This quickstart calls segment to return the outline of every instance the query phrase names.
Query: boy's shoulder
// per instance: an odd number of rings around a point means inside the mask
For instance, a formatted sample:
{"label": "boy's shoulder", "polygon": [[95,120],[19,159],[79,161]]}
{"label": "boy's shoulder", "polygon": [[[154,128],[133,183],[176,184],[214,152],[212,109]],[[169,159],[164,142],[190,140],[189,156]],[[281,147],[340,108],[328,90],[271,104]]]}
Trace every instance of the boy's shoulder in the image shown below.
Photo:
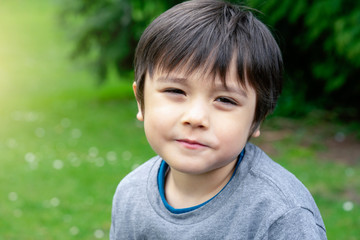
{"label": "boy's shoulder", "polygon": [[159,166],[162,160],[160,156],[155,156],[153,157],[142,164],[125,176],[120,182],[119,186],[125,187],[126,186],[130,184],[133,188],[137,185],[143,185],[143,183],[147,182],[149,175],[149,174],[154,167]]}
{"label": "boy's shoulder", "polygon": [[245,192],[249,193],[250,202],[255,204],[256,202],[260,205],[264,204],[268,205],[268,209],[272,209],[278,213],[283,214],[294,209],[302,209],[310,213],[314,217],[315,221],[321,228],[325,229],[319,210],[310,192],[296,176],[274,161],[264,152],[259,148],[252,144],[247,144],[246,148],[248,155],[248,164],[247,175],[244,180],[247,183],[243,183],[249,188]]}
{"label": "boy's shoulder", "polygon": [[279,164],[271,159],[267,154],[258,147],[252,144],[247,144],[246,149],[248,154],[248,158],[250,158],[248,171],[250,179],[256,184],[261,184],[263,192],[265,193],[268,191],[274,192],[281,197],[284,197],[289,205],[300,205],[304,203],[312,202],[312,197],[309,191],[297,177],[289,171]]}
{"label": "boy's shoulder", "polygon": [[[121,180],[116,189],[115,194],[113,198],[113,211],[115,212],[119,211],[124,207],[121,207],[129,204],[134,205],[140,204],[146,202],[147,196],[147,189],[150,175],[154,175],[157,170],[157,166],[159,166],[162,160],[159,156],[155,156],[139,166],[128,174]],[[132,210],[129,207],[128,210]]]}

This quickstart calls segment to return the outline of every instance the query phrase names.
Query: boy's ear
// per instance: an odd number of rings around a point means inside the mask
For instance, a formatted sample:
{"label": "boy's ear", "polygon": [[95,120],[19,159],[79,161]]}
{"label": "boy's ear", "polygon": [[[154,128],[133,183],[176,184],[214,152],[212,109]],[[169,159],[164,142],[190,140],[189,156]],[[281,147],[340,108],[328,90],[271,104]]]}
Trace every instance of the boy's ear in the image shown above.
{"label": "boy's ear", "polygon": [[[144,121],[143,113],[142,112],[141,107],[138,100],[137,101],[138,112],[136,116],[139,121]],[[137,85],[135,81],[133,84],[133,90],[136,98]]]}
{"label": "boy's ear", "polygon": [[253,136],[255,138],[260,136],[260,126],[258,126],[252,134],[252,138]]}

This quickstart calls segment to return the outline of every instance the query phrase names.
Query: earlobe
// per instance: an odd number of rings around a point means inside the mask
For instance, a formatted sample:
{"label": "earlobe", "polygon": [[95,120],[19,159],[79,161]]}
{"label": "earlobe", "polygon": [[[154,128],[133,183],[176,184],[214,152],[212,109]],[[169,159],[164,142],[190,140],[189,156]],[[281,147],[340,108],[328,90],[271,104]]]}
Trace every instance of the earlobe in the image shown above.
{"label": "earlobe", "polygon": [[254,137],[255,138],[260,136],[260,127],[259,127],[253,132],[252,137]]}
{"label": "earlobe", "polygon": [[138,104],[138,112],[136,116],[139,121],[144,121],[143,115],[141,110],[140,109]]}
{"label": "earlobe", "polygon": [[[143,113],[142,112],[141,107],[138,101],[137,100],[138,114],[137,112],[136,116],[139,121],[144,121]],[[135,81],[133,84],[133,90],[136,98],[137,85]]]}

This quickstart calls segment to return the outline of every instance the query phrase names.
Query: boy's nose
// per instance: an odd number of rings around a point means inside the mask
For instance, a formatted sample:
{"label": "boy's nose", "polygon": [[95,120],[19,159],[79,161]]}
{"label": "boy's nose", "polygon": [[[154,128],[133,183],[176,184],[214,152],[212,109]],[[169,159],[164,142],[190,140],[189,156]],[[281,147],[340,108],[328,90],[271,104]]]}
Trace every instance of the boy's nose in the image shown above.
{"label": "boy's nose", "polygon": [[187,106],[183,115],[182,122],[182,124],[189,126],[193,128],[201,128],[205,129],[209,127],[209,115],[208,111],[207,106],[199,101],[197,102],[193,102]]}

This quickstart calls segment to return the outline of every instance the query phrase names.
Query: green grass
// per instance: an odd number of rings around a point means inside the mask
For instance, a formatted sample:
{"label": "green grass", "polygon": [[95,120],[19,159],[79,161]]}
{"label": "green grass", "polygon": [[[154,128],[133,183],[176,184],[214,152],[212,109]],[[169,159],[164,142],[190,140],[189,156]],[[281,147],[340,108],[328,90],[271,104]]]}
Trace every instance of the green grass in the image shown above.
{"label": "green grass", "polygon": [[[105,86],[96,87],[96,78],[78,63],[69,61],[68,57],[72,43],[57,26],[56,13],[58,7],[54,1],[37,0],[32,1],[4,0],[0,2],[0,184],[0,239],[108,239],[110,224],[112,196],[118,183],[129,171],[149,158],[153,153],[146,141],[141,124],[135,120],[136,106],[131,93],[131,78],[125,76],[126,81],[116,82],[114,75]],[[360,234],[360,213],[359,209],[360,175],[359,165],[350,165],[317,159],[316,151],[326,149],[321,143],[322,139],[314,136],[315,141],[307,146],[301,145],[304,129],[297,129],[295,134],[271,143],[275,151],[274,159],[293,172],[312,192],[322,213],[328,232],[329,239],[356,239]],[[265,129],[272,130],[279,127],[269,124]],[[278,122],[275,117],[269,123]],[[258,140],[260,145],[265,140]]]}
{"label": "green grass", "polygon": [[[0,150],[1,154],[0,167],[0,239],[108,239],[110,224],[112,196],[120,179],[133,168],[153,155],[145,139],[142,128],[136,121],[136,105],[131,96],[131,79],[123,83],[111,81],[105,86],[96,87],[96,79],[80,65],[67,60],[72,43],[56,26],[56,5],[50,1],[9,1],[0,2]],[[117,101],[119,94],[124,97]]]}

